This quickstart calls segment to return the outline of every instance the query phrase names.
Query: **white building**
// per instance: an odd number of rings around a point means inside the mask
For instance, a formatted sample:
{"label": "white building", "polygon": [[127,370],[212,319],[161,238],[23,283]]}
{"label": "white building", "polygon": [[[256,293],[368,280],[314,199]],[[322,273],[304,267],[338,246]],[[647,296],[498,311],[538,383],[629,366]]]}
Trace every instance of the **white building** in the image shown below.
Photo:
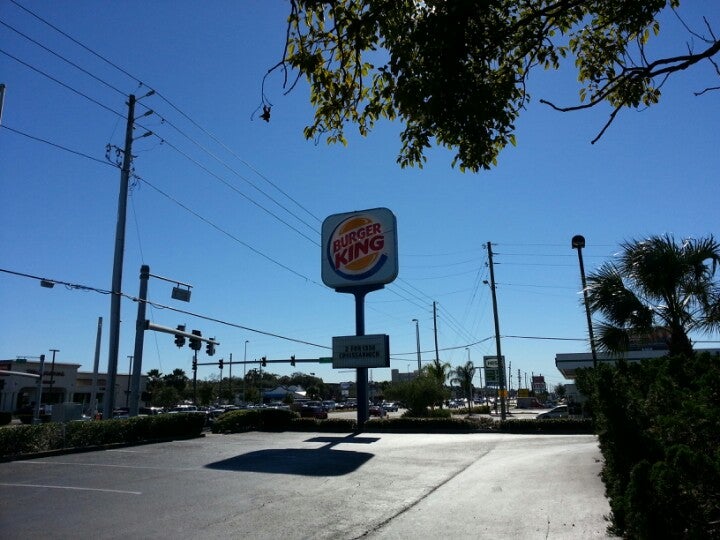
{"label": "white building", "polygon": [[[95,388],[97,406],[92,403],[94,373],[78,371],[81,365],[63,362],[52,363],[46,359],[43,368],[41,404],[76,403],[82,404],[85,412],[90,412],[94,409],[102,410],[102,405],[106,390],[107,373],[98,373]],[[37,383],[40,372],[40,362],[35,360],[13,359],[15,360],[0,360],[0,411],[12,412],[29,407],[37,401]],[[114,401],[116,407],[123,407],[127,403],[130,380],[129,374],[117,373]],[[142,374],[140,384],[140,407],[145,406],[142,396],[146,389],[147,377]]]}

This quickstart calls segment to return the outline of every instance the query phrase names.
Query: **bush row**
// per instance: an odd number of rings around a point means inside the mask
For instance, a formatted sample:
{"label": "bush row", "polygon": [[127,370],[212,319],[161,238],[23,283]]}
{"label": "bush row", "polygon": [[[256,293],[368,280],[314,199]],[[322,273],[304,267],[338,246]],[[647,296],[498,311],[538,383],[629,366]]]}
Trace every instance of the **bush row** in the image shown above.
{"label": "bush row", "polygon": [[[451,417],[447,409],[436,409],[433,414],[422,418],[403,415],[399,418],[370,419],[362,431],[371,432],[440,433],[462,433],[494,431],[512,433],[592,433],[592,425],[590,420],[570,419],[544,420],[509,420],[499,422],[487,417]],[[274,431],[284,430],[291,431],[351,432],[357,431],[357,422],[352,419],[335,419],[319,420],[311,418],[299,418],[297,414],[289,411],[269,409],[252,409],[227,412],[220,416],[212,426],[213,433],[236,433],[255,430]]]}
{"label": "bush row", "polygon": [[126,443],[196,437],[201,434],[205,421],[204,415],[189,413],[182,413],[99,421],[90,421],[11,426],[0,429],[0,458],[11,458],[20,455],[38,453],[62,449],[95,447],[109,444]]}

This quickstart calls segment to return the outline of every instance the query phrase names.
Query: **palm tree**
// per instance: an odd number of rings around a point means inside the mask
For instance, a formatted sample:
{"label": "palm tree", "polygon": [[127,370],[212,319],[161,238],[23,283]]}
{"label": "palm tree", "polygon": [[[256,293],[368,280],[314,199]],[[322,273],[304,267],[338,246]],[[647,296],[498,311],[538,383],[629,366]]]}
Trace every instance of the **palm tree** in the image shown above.
{"label": "palm tree", "polygon": [[428,364],[425,368],[428,374],[437,380],[440,385],[443,386],[448,378],[451,370],[451,365],[446,362],[440,362],[439,359],[434,359],[432,364]]}
{"label": "palm tree", "polygon": [[467,400],[468,406],[468,414],[471,414],[473,401],[473,383],[472,383],[475,372],[475,367],[472,361],[468,360],[464,366],[457,366],[452,372],[451,384],[456,383],[460,386]]}
{"label": "palm tree", "polygon": [[646,240],[625,242],[617,263],[607,263],[587,278],[588,304],[592,312],[601,314],[604,321],[595,325],[600,348],[613,353],[627,351],[632,341],[646,339],[659,333],[663,336],[671,354],[692,355],[691,332],[709,333],[720,330],[720,283],[714,280],[720,257],[720,245],[712,237],[696,240],[691,239],[677,243],[671,235],[652,237]]}
{"label": "palm tree", "polygon": [[[432,364],[428,364],[423,368],[429,377],[436,382],[439,389],[443,389],[445,387],[445,383],[449,376],[451,369],[451,365],[446,362],[440,362],[439,359],[434,359]],[[440,401],[440,406],[442,409],[442,401]]]}

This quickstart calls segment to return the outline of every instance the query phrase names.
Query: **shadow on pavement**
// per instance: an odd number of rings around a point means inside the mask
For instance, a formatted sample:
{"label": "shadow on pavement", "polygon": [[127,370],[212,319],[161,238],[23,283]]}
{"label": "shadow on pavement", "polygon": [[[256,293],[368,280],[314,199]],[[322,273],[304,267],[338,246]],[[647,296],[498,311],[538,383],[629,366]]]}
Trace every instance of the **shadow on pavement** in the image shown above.
{"label": "shadow on pavement", "polygon": [[357,437],[353,435],[344,437],[314,437],[305,442],[315,442],[328,443],[324,447],[313,449],[299,449],[295,448],[262,450],[251,452],[206,465],[207,468],[218,470],[239,471],[312,476],[341,476],[353,472],[374,456],[370,453],[332,449],[338,444],[344,443],[359,444],[370,444],[380,439],[371,437]]}

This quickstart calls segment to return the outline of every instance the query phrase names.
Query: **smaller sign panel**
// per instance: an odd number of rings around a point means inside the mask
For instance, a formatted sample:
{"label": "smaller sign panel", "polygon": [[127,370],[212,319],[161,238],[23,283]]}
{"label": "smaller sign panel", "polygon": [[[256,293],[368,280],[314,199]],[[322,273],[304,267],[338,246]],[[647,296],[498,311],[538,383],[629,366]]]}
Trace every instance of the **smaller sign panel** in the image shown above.
{"label": "smaller sign panel", "polygon": [[333,355],[333,368],[373,368],[390,367],[389,348],[389,336],[384,334],[355,336],[345,336],[333,337],[332,345]]}

